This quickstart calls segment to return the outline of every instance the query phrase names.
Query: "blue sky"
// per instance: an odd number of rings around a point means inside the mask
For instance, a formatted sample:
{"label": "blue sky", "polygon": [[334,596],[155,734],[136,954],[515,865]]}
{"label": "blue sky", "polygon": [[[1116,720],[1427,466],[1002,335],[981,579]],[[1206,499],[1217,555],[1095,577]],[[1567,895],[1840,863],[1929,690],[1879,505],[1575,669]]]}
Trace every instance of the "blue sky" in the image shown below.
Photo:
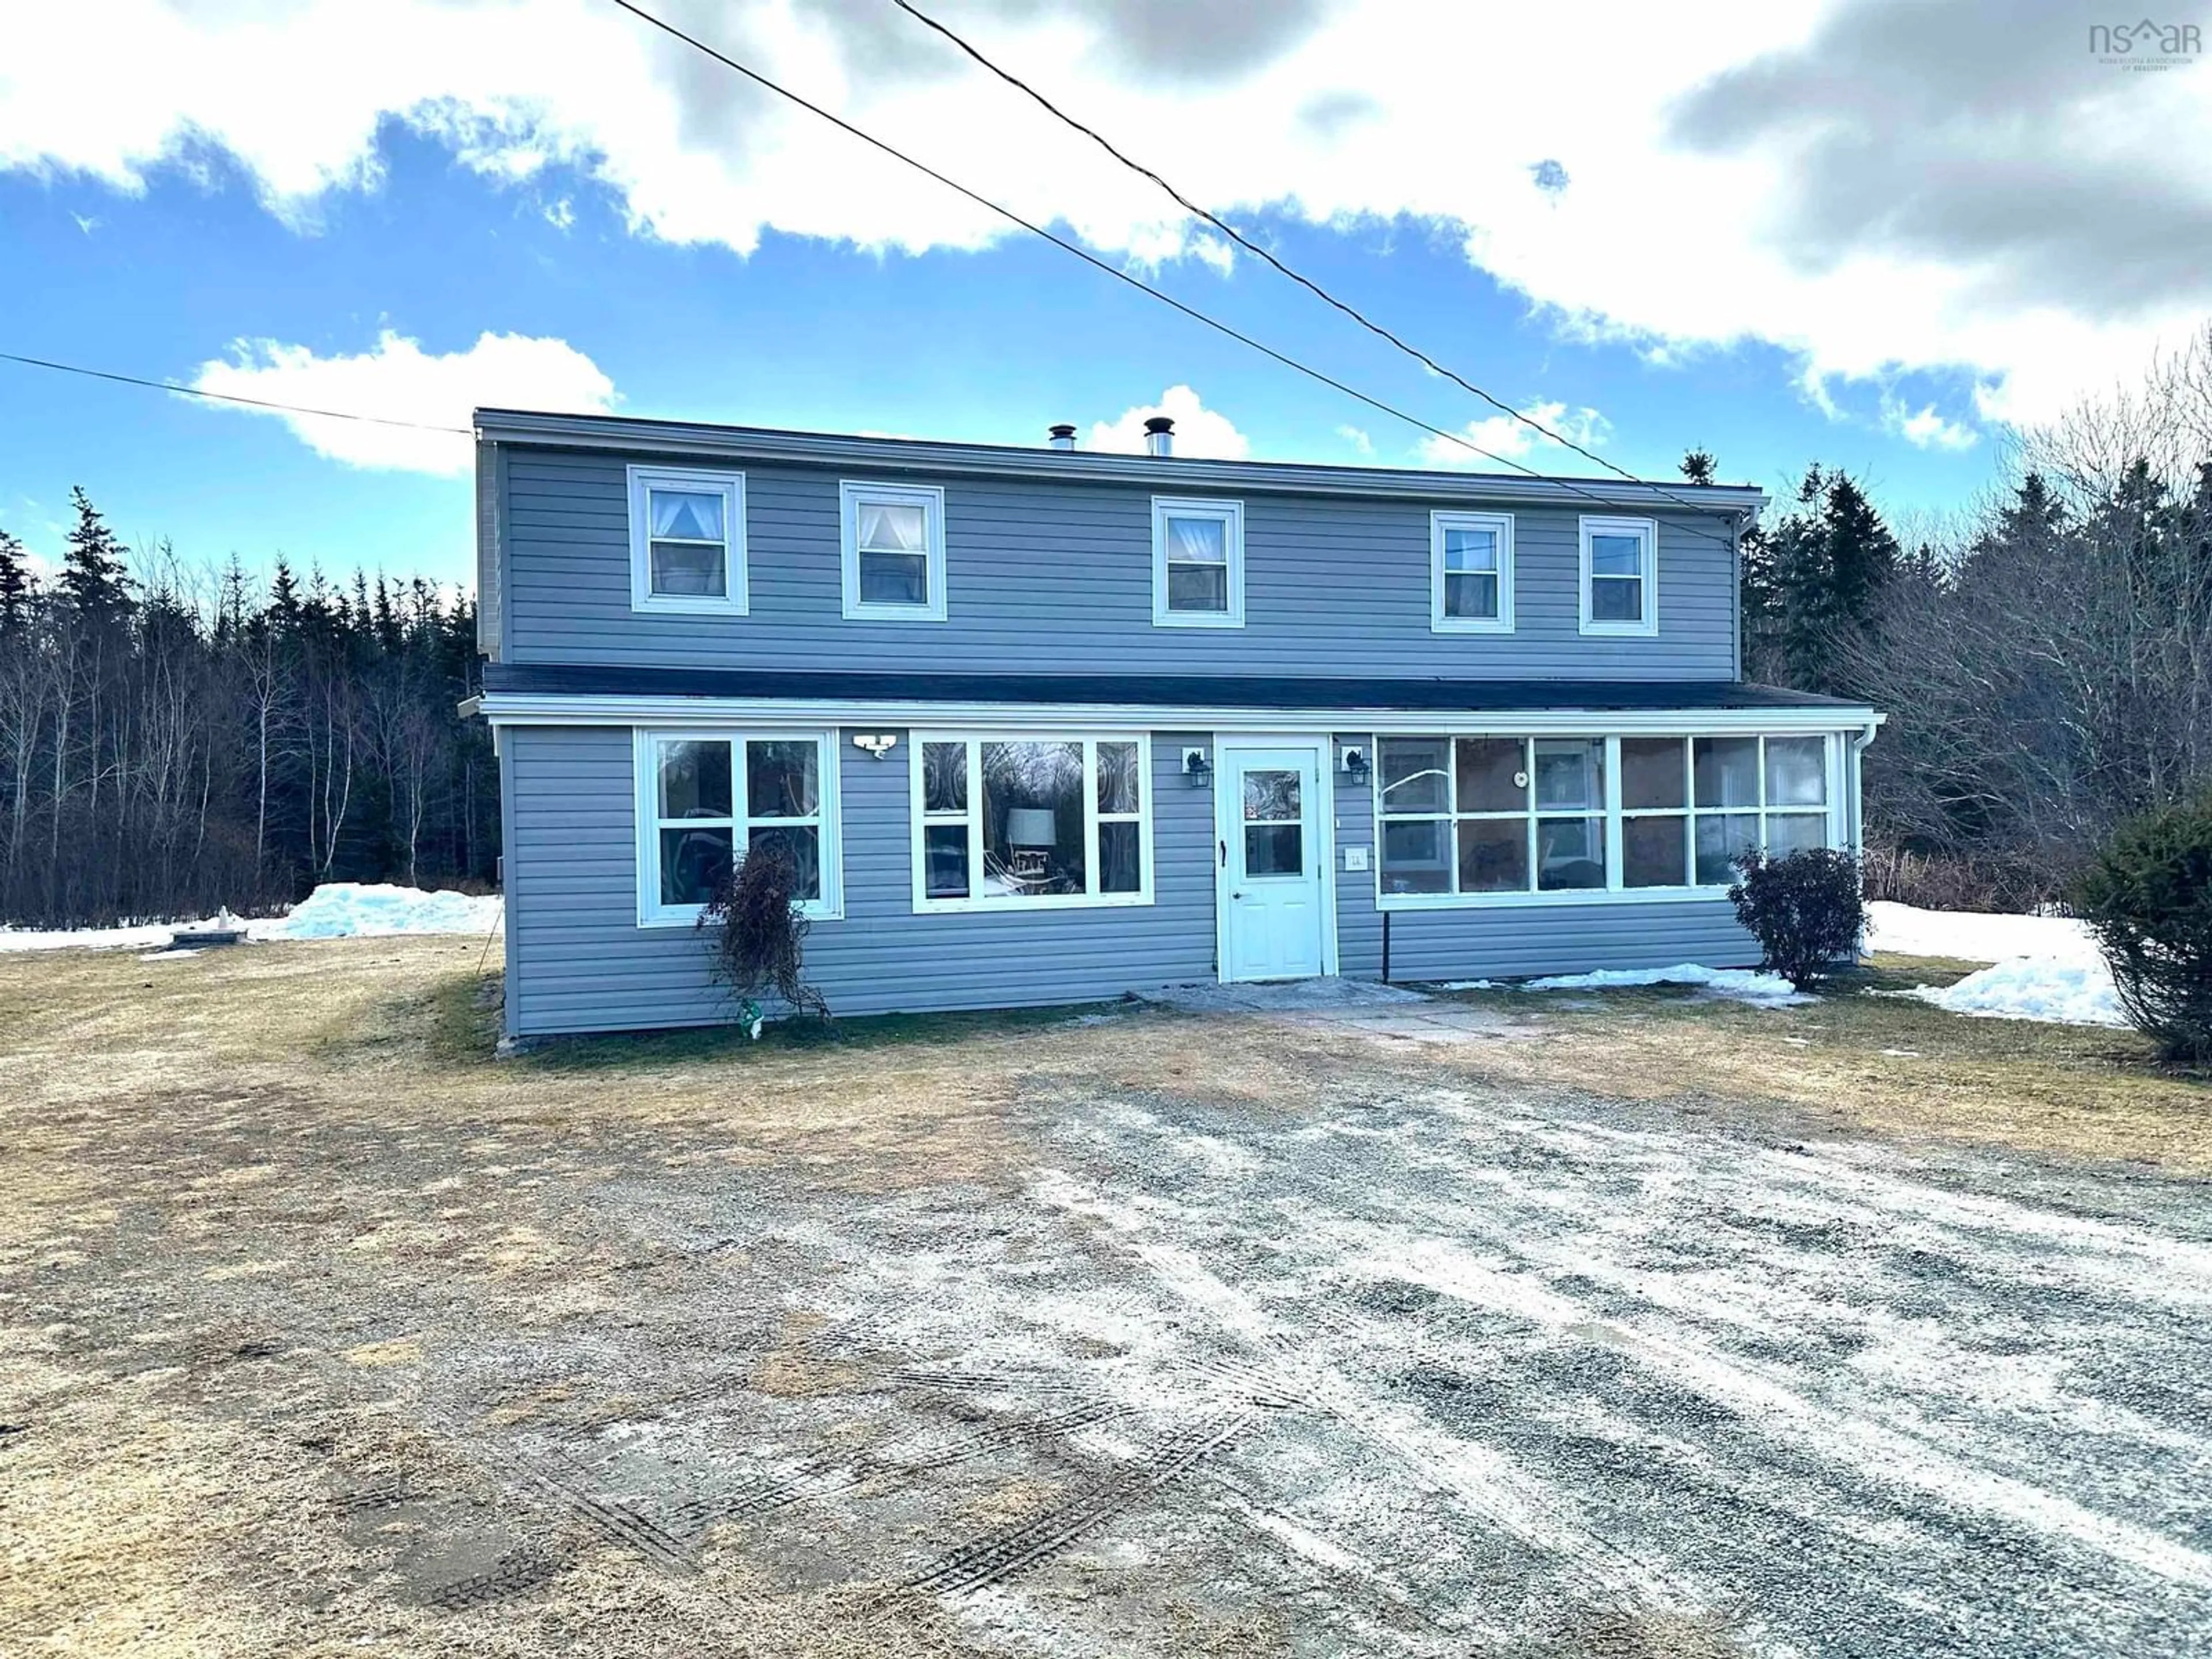
{"label": "blue sky", "polygon": [[[932,183],[839,154],[846,141],[740,107],[719,137],[696,120],[641,138],[605,110],[504,112],[508,88],[349,87],[365,115],[353,130],[298,142],[328,152],[306,179],[286,176],[300,152],[179,104],[130,148],[109,150],[0,77],[0,349],[186,383],[226,356],[237,367],[205,382],[258,395],[450,422],[473,399],[587,404],[684,419],[1030,443],[1054,419],[1078,422],[1086,443],[1126,441],[1139,413],[1179,386],[1187,444],[1268,459],[1486,466],[1209,332],[1030,238],[994,239]],[[1774,244],[1709,210],[1610,245],[1580,196],[1648,190],[1633,131],[1578,150],[1568,132],[1530,135],[1524,149],[1566,152],[1565,191],[1538,191],[1531,163],[1492,169],[1457,213],[1434,210],[1454,172],[1419,188],[1322,190],[1324,160],[1270,194],[1264,164],[1243,149],[1212,200],[1285,258],[1518,408],[1542,412],[1631,471],[1668,475],[1686,447],[1714,451],[1723,475],[1781,490],[1814,459],[1862,474],[1887,510],[1910,517],[1967,502],[2001,469],[2007,420],[2042,415],[2074,389],[2024,345],[2051,296],[2018,299],[2019,328],[1944,331],[1942,314],[1896,316],[1892,356],[1881,314],[1939,254],[1876,234],[1822,252]],[[132,542],[168,536],[189,561],[309,563],[465,579],[471,493],[460,448],[362,430],[324,444],[274,416],[0,364],[0,525],[54,558],[68,488],[81,483]],[[1095,152],[1057,149],[1041,112],[1003,102],[950,134],[930,118],[982,102],[935,68],[870,114],[873,124],[978,185],[1074,223],[1103,255],[1340,379],[1455,429],[1547,471],[1589,470],[1367,337],[1250,258],[1225,260]],[[1074,53],[1053,84],[1076,105],[1127,109],[1127,140],[1202,189],[1224,164],[1151,121],[1109,57]],[[2167,309],[2115,318],[2083,305],[2048,335],[2057,348],[2140,346],[2203,298],[2185,291]],[[1229,41],[1255,61],[1223,77],[1218,131],[1304,48]],[[805,50],[808,25],[784,16],[755,44],[817,92],[835,81]],[[1053,46],[990,13],[971,26],[1043,80]],[[1681,146],[1741,169],[1724,135],[1742,112],[1728,102]],[[1370,125],[1399,119],[1354,67],[1337,72]],[[502,110],[490,128],[423,112],[431,94]],[[1836,319],[1836,276],[1856,270],[1868,316]],[[669,59],[641,57],[637,119],[647,118]],[[1048,173],[1008,177],[1008,146],[1052,152]],[[1171,106],[1196,115],[1216,94],[1202,76]],[[1965,284],[1977,269],[1962,249],[1939,274]],[[1708,291],[1737,283],[1741,327]],[[757,155],[767,133],[785,143],[769,176]],[[1800,37],[1853,22],[1809,13]],[[1788,63],[1789,37],[1749,63]],[[845,41],[847,91],[866,82]],[[525,343],[480,352],[486,334]]]}

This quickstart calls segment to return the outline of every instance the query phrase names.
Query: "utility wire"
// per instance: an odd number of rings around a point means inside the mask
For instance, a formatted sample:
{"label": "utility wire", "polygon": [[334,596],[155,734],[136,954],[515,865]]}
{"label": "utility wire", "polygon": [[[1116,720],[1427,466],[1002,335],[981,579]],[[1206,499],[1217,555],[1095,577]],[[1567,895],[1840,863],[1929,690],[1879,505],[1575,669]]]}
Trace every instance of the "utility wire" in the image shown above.
{"label": "utility wire", "polygon": [[318,409],[222,392],[1,351],[0,361],[197,398],[270,410],[443,434],[473,436],[473,428],[445,426],[345,411]]}
{"label": "utility wire", "polygon": [[1122,166],[1150,180],[1180,206],[1373,334],[1513,419],[1557,444],[1632,482],[1645,483],[1686,507],[1695,504],[1671,494],[1655,481],[1644,479],[1512,406],[1437,360],[1283,261],[1277,255],[1189,198],[1157,171],[1133,159],[1097,131],[1066,112],[1030,83],[996,64],[968,40],[907,0],[891,0],[896,6],[948,41],[979,65],[1024,94],[1059,121],[1087,137]]}
{"label": "utility wire", "polygon": [[[1187,317],[1308,378],[1342,393],[1364,404],[1505,467],[1549,482],[1602,506],[1618,506],[1566,479],[1549,477],[1518,461],[1486,449],[1465,438],[1336,379],[1174,297],[963,184],[765,76],[629,0],[611,0],[613,4],[717,62],[767,91],[825,120],[872,148],[906,165],[988,210],[1048,242],[1109,276],[1142,293]],[[1690,532],[1732,548],[1733,541],[1691,526]],[[1630,479],[1665,496],[1664,488],[1630,476]],[[1681,501],[1697,512],[1711,512],[1713,507]]]}

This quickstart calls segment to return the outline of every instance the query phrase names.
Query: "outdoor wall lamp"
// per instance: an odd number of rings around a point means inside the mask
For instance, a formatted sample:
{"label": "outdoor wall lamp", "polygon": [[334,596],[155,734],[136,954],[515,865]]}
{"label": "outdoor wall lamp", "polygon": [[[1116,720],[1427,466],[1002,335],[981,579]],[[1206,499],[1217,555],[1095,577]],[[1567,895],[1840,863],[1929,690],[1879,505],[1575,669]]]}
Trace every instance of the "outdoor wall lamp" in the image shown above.
{"label": "outdoor wall lamp", "polygon": [[1193,747],[1183,750],[1182,769],[1187,783],[1194,788],[1206,787],[1212,774],[1212,762],[1204,750]]}
{"label": "outdoor wall lamp", "polygon": [[1356,782],[1364,783],[1370,775],[1371,769],[1366,749],[1363,745],[1346,744],[1340,749],[1340,763],[1342,770]]}
{"label": "outdoor wall lamp", "polygon": [[863,750],[878,760],[883,759],[899,740],[896,733],[869,734],[866,733],[855,733],[853,738],[854,745]]}

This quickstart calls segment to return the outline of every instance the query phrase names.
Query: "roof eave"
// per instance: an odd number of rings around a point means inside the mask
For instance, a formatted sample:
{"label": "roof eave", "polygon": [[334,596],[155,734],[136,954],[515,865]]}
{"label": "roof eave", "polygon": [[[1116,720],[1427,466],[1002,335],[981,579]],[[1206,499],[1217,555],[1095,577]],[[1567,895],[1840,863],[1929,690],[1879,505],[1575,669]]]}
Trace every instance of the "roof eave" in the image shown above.
{"label": "roof eave", "polygon": [[1770,498],[1757,487],[1531,477],[1507,474],[1202,459],[787,431],[620,417],[480,408],[474,416],[478,441],[632,452],[797,465],[884,468],[935,473],[1310,495],[1623,507],[1662,511],[1692,510],[1725,516],[1759,514]]}

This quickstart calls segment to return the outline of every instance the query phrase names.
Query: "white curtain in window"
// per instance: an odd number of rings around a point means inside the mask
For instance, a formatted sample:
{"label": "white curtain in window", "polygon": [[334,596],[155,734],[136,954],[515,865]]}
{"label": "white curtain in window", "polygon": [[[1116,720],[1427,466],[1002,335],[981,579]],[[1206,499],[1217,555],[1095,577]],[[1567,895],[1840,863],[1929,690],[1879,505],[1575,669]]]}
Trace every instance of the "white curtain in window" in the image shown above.
{"label": "white curtain in window", "polygon": [[1216,519],[1170,519],[1170,558],[1180,562],[1224,565],[1226,557],[1223,524]]}
{"label": "white curtain in window", "polygon": [[909,503],[862,501],[859,507],[858,527],[859,546],[865,550],[910,553],[926,551],[925,512],[921,507]]}

